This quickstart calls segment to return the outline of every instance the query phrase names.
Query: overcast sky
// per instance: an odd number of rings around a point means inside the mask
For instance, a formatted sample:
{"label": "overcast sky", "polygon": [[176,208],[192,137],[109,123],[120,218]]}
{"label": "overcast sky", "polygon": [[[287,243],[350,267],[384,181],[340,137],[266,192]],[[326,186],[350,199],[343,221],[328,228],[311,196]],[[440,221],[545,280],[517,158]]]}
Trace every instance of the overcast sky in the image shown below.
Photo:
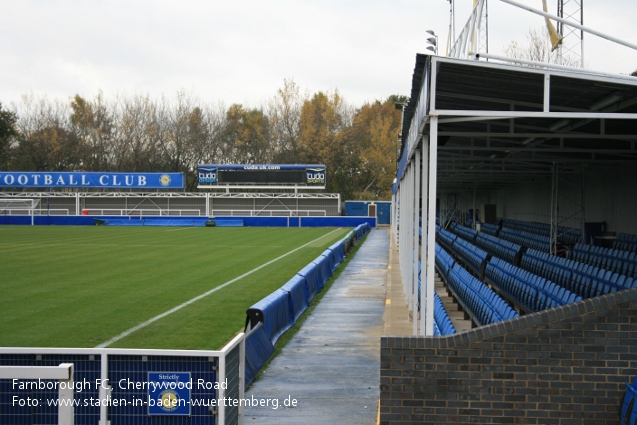
{"label": "overcast sky", "polygon": [[[40,0],[0,0],[0,101],[6,108],[26,94],[66,100],[77,94],[91,99],[101,90],[107,99],[120,95],[148,94],[152,97],[173,97],[181,90],[191,93],[205,103],[241,104],[258,107],[273,96],[287,78],[294,80],[304,92],[333,91],[337,89],[350,104],[359,106],[368,101],[383,100],[391,94],[409,95],[416,53],[425,52],[428,29],[437,32],[443,53],[450,21],[449,0]],[[595,0],[585,2],[584,25],[637,45],[637,0]],[[543,18],[496,0],[489,0],[490,52],[499,55],[512,39],[525,44],[529,30],[542,28]],[[586,34],[585,63],[590,70],[627,74],[637,69],[637,51]],[[459,33],[469,16],[473,0],[456,0],[456,28]],[[541,8],[541,0],[517,0],[530,6]],[[549,12],[556,13],[556,0],[549,0]]]}

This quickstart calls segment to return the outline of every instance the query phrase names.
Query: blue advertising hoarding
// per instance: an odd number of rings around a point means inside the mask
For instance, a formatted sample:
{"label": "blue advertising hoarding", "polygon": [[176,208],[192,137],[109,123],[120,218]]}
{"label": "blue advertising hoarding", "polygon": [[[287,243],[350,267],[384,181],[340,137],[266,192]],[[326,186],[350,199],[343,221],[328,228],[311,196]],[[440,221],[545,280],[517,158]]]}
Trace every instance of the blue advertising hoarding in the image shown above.
{"label": "blue advertising hoarding", "polygon": [[97,188],[120,189],[181,189],[185,187],[184,177],[182,173],[134,173],[112,172],[63,172],[18,171],[14,172],[0,172],[0,188]]}

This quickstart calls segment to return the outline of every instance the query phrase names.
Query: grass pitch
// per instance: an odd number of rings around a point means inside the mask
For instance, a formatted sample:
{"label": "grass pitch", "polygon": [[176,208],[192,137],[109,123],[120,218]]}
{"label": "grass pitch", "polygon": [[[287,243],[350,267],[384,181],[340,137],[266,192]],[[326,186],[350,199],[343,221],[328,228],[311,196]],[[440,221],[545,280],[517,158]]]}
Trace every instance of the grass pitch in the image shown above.
{"label": "grass pitch", "polygon": [[185,307],[154,322],[109,345],[109,347],[182,349],[218,349],[244,326],[246,309],[279,287],[336,241],[342,239],[350,229],[300,228],[240,228],[110,227],[0,226],[0,346],[45,347],[95,347],[142,323],[310,242],[314,242]]}

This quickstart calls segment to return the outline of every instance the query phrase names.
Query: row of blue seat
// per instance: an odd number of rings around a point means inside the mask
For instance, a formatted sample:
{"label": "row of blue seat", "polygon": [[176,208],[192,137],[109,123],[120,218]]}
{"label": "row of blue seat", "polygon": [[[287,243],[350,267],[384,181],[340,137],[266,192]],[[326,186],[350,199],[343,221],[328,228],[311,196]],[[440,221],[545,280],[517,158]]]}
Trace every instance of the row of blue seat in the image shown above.
{"label": "row of blue seat", "polygon": [[439,274],[440,274],[445,282],[448,282],[449,273],[453,267],[455,263],[455,261],[451,255],[440,245],[436,242],[436,249],[435,264]]}
{"label": "row of blue seat", "polygon": [[[526,271],[494,255],[487,263],[485,257],[485,271],[484,280],[502,290],[512,300],[517,301],[526,311],[537,311],[562,305],[580,300],[582,297],[576,293],[547,279]],[[448,273],[453,264],[453,258],[442,250],[437,250],[437,255],[442,259],[436,261],[436,265],[443,276]],[[450,251],[458,255],[458,247],[463,244],[465,249],[468,242],[461,239],[457,239],[452,245]],[[465,262],[462,256],[457,256],[461,261]],[[487,236],[492,240],[498,238]]]}
{"label": "row of blue seat", "polygon": [[617,249],[578,243],[569,251],[569,258],[617,273],[632,277],[637,277],[637,252],[626,251]]}
{"label": "row of blue seat", "polygon": [[488,255],[488,253],[470,242],[460,238],[457,238],[452,245],[451,250],[468,268],[481,278],[484,276],[484,269]]}
{"label": "row of blue seat", "polygon": [[613,248],[626,251],[637,252],[637,235],[630,234],[624,233],[619,233],[613,243]]}
{"label": "row of blue seat", "polygon": [[518,315],[506,302],[489,287],[477,279],[466,270],[456,263],[451,270],[449,274],[448,286],[462,302],[466,310],[472,315],[475,322],[479,325],[486,325],[513,318],[518,317]]}
{"label": "row of blue seat", "polygon": [[[434,335],[437,336],[454,334],[456,331],[441,300],[438,295],[434,292]],[[418,311],[421,311],[421,307],[420,303],[422,282],[421,284],[421,272],[422,270],[421,263],[419,260],[418,265],[418,292],[417,305]],[[436,244],[436,252],[440,246]]]}
{"label": "row of blue seat", "polygon": [[466,240],[471,242],[475,242],[476,236],[477,238],[478,232],[471,228],[453,222],[450,224],[449,229],[451,232],[461,237]]}
{"label": "row of blue seat", "polygon": [[626,389],[618,414],[620,420],[620,424],[625,425],[637,425],[637,376],[635,376],[632,383],[626,383]]}
{"label": "row of blue seat", "polygon": [[434,335],[449,335],[457,333],[452,323],[450,318],[443,304],[441,299],[437,293],[434,293]]}
{"label": "row of blue seat", "polygon": [[537,235],[537,234],[528,232],[524,230],[512,229],[508,227],[503,227],[498,235],[499,238],[504,239],[523,246],[523,247],[535,249],[546,252],[550,252],[551,248],[551,239],[547,236]]}
{"label": "row of blue seat", "polygon": [[539,251],[530,249],[522,257],[521,266],[525,269],[554,282],[578,294],[583,298],[589,298],[637,286],[637,280],[603,269],[597,268],[591,265],[559,257]]}
{"label": "row of blue seat", "polygon": [[550,281],[511,264],[501,259],[496,258],[492,258],[486,266],[486,280],[504,292],[530,312],[534,312],[563,305],[581,300],[582,298],[576,294]]}
{"label": "row of blue seat", "polygon": [[[512,229],[520,230],[550,238],[551,225],[546,223],[542,223],[508,219],[503,221],[503,226]],[[581,240],[581,229],[577,229],[564,226],[557,226],[556,230],[558,242],[567,245],[572,245]]]}
{"label": "row of blue seat", "polygon": [[522,249],[521,245],[481,232],[477,237],[475,241],[476,245],[484,249],[494,256],[505,260],[513,264],[519,264],[519,257]]}
{"label": "row of blue seat", "polygon": [[480,232],[488,234],[497,237],[500,230],[500,226],[495,224],[487,223],[482,223],[480,228]]}
{"label": "row of blue seat", "polygon": [[445,248],[450,249],[453,245],[458,236],[448,231],[437,225],[436,228],[436,240],[440,242]]}

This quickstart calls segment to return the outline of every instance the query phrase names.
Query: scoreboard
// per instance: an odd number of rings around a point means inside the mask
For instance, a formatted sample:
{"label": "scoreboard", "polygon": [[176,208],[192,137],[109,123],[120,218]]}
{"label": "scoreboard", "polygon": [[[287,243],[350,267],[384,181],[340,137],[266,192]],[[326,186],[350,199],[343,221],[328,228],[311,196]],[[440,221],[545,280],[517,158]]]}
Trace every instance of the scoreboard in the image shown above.
{"label": "scoreboard", "polygon": [[254,188],[284,188],[305,187],[319,189],[324,189],[326,180],[326,167],[322,164],[199,164],[198,169],[198,188],[224,188],[231,187]]}

